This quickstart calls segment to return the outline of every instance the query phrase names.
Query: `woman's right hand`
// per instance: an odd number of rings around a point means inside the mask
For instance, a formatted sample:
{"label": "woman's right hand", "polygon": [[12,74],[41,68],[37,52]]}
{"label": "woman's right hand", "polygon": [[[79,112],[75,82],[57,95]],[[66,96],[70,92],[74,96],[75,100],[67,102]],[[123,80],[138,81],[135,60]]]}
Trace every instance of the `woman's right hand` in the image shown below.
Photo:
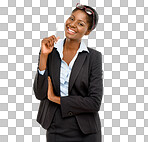
{"label": "woman's right hand", "polygon": [[41,54],[44,55],[48,56],[48,53],[49,55],[52,51],[54,46],[54,43],[56,43],[60,37],[55,37],[55,35],[53,35],[49,37],[43,39],[41,43]]}

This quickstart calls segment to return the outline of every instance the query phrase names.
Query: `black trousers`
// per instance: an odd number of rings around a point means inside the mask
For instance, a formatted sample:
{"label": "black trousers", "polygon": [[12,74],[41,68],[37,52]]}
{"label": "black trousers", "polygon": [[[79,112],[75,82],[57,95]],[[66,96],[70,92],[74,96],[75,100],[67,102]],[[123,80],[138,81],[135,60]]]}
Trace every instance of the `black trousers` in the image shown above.
{"label": "black trousers", "polygon": [[46,136],[47,142],[102,142],[101,133],[101,129],[99,132],[91,134],[87,134],[87,135],[83,133],[80,129],[76,119],[74,116],[65,118],[62,118],[60,106],[59,106],[56,111],[50,127],[49,128],[46,132]]}

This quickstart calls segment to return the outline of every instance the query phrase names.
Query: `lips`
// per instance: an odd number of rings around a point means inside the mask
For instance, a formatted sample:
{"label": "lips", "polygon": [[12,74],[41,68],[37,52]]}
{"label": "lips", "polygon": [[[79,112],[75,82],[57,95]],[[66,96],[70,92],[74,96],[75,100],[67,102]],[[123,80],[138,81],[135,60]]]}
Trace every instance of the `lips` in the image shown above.
{"label": "lips", "polygon": [[76,32],[76,31],[68,27],[67,28],[67,32],[70,34],[75,34]]}

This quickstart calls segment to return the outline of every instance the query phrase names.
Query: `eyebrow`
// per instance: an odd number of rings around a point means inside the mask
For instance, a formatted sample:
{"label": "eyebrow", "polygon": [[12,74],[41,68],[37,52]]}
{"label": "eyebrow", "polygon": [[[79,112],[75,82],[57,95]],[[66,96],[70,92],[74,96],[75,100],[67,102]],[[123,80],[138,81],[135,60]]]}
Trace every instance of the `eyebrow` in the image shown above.
{"label": "eyebrow", "polygon": [[[83,20],[78,20],[84,22],[86,24]],[[74,16],[75,17],[73,14],[70,16]]]}

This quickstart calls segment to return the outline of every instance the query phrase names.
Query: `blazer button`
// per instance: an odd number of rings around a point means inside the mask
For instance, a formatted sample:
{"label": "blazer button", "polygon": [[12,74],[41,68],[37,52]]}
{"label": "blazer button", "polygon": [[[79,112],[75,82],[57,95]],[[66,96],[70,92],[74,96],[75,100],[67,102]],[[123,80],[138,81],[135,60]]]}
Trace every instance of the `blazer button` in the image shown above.
{"label": "blazer button", "polygon": [[71,116],[74,114],[70,111],[69,113],[68,111],[68,115]]}

